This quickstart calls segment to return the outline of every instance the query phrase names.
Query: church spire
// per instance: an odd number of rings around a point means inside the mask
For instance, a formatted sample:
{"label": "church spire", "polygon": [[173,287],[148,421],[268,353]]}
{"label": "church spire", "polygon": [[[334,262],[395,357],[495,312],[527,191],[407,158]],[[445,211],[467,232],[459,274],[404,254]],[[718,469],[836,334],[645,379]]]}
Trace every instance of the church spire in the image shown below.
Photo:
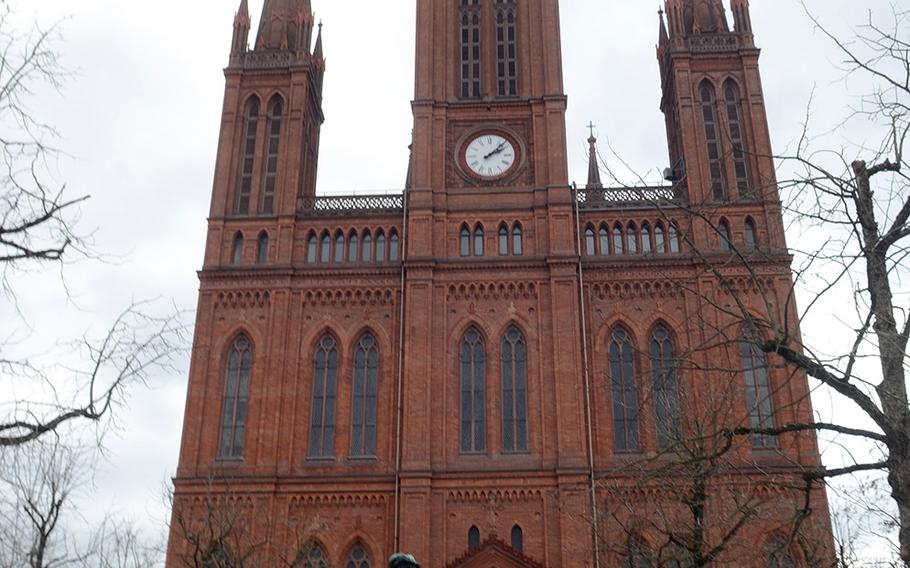
{"label": "church spire", "polygon": [[726,16],[726,12],[722,0],[667,0],[667,13],[670,25],[670,37],[700,34],[728,33],[730,31]]}
{"label": "church spire", "polygon": [[256,44],[256,50],[288,50],[300,53],[309,53],[313,22],[313,16],[310,0],[264,0],[261,19]]}
{"label": "church spire", "polygon": [[601,180],[598,156],[597,147],[596,148],[597,139],[594,135],[594,124],[590,123],[587,127],[591,130],[591,134],[588,140],[589,146],[589,169],[586,189],[602,189],[603,185]]}

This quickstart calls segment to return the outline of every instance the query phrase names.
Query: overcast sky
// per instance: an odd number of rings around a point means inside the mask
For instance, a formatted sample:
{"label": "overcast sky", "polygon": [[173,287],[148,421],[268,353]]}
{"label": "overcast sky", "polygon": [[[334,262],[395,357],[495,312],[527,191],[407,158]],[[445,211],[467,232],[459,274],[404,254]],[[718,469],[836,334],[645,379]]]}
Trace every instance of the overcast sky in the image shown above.
{"label": "overcast sky", "polygon": [[[57,175],[73,194],[92,194],[80,220],[85,228],[97,228],[97,247],[125,259],[110,266],[84,262],[66,269],[67,282],[75,302],[65,300],[58,277],[23,276],[21,304],[36,349],[58,337],[77,336],[86,330],[101,331],[132,298],[172,297],[182,307],[194,309],[202,256],[223,93],[222,68],[226,65],[236,0],[44,0],[20,1],[18,11],[45,24],[64,18],[63,64],[79,72],[60,95],[43,96],[33,105],[40,117],[60,128],[62,148],[72,155],[61,162]],[[406,172],[411,120],[409,103],[413,92],[414,4],[413,0],[312,0],[323,23],[326,58],[325,109],[318,188],[326,192],[401,190]],[[640,171],[656,172],[668,165],[655,50],[658,0],[561,0],[571,177],[585,182],[587,122],[594,121],[599,138]],[[831,126],[844,115],[849,87],[838,81],[837,52],[812,26],[797,0],[752,0],[753,25],[762,56],[765,95],[775,150],[782,151],[797,138],[813,86],[819,86],[813,121],[821,127]],[[110,454],[98,477],[99,493],[85,515],[115,510],[158,523],[164,516],[160,489],[176,467],[186,383],[186,370],[181,375],[158,378],[148,390],[136,391],[121,419],[122,430],[109,441]],[[808,7],[836,32],[849,36],[851,25],[863,22],[869,9],[883,14],[891,8],[888,0],[806,0]],[[805,328],[808,337],[824,337],[820,328]],[[256,21],[261,0],[250,1]]]}

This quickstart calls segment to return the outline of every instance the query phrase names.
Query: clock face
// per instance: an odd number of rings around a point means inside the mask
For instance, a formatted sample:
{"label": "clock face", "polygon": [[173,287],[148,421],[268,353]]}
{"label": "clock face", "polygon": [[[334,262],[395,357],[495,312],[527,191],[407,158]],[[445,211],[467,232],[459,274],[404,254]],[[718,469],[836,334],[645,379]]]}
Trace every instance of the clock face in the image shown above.
{"label": "clock face", "polygon": [[464,157],[465,163],[470,171],[479,176],[486,179],[493,179],[501,177],[510,172],[515,165],[517,156],[516,148],[510,140],[501,135],[492,133],[486,133],[473,138],[464,149]]}

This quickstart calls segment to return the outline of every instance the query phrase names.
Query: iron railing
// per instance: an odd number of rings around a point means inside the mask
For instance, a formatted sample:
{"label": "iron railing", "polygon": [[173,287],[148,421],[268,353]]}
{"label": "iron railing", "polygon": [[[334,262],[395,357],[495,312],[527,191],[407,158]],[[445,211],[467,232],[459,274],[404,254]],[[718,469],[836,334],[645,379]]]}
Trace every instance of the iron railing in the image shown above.
{"label": "iron railing", "polygon": [[404,205],[404,194],[390,194],[388,195],[351,195],[302,197],[298,199],[298,214],[307,217],[341,217],[397,214],[402,212]]}
{"label": "iron railing", "polygon": [[576,189],[576,196],[580,209],[608,209],[638,207],[673,206],[682,204],[684,200],[683,189],[679,186],[661,186],[657,187],[629,187],[594,189]]}

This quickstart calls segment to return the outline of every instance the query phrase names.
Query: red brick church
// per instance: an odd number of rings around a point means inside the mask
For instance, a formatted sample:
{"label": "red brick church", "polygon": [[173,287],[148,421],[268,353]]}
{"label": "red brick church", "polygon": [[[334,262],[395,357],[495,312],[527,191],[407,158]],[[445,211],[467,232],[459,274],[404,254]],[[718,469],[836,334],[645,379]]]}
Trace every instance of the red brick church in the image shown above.
{"label": "red brick church", "polygon": [[[691,408],[704,408],[708,393],[724,392],[724,424],[764,428],[810,417],[806,377],[790,375],[747,345],[705,347],[725,319],[729,298],[705,263],[735,275],[744,271],[734,249],[751,257],[752,278],[760,278],[776,301],[743,295],[757,309],[785,310],[791,277],[748,0],[667,0],[660,21],[658,55],[669,144],[668,181],[659,187],[606,187],[601,181],[595,138],[591,138],[591,166],[584,189],[569,185],[559,0],[417,0],[416,75],[412,152],[404,191],[397,195],[316,195],[325,57],[309,0],[266,0],[252,44],[248,0],[242,0],[234,24],[201,284],[167,566],[378,567],[395,551],[412,552],[426,568],[687,566],[687,541],[666,530],[668,516],[685,521],[687,508],[668,513],[671,494],[685,479],[661,486],[649,475],[695,436]],[[742,491],[715,501],[704,520],[713,542],[729,534],[718,516],[739,525],[711,565],[772,568],[809,566],[830,541],[825,495],[815,489],[798,539],[785,522],[805,501],[786,488],[800,486],[799,470],[820,463],[815,438],[752,436],[736,443],[734,455],[710,482]]]}

